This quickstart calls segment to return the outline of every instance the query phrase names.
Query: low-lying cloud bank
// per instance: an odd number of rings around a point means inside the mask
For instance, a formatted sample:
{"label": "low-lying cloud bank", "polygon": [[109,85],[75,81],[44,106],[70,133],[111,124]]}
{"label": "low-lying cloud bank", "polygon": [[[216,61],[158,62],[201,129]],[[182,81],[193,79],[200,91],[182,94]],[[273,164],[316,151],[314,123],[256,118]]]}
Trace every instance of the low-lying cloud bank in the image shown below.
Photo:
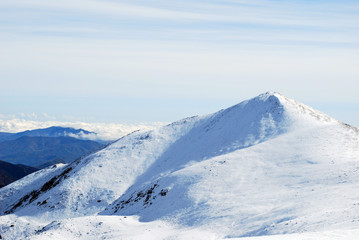
{"label": "low-lying cloud bank", "polygon": [[36,129],[47,128],[53,126],[69,127],[77,129],[81,128],[85,130],[97,133],[98,134],[83,134],[80,136],[71,136],[73,137],[82,138],[84,139],[95,140],[99,139],[108,141],[115,140],[127,134],[137,130],[150,130],[163,125],[166,123],[160,122],[130,124],[108,123],[89,123],[76,121],[76,122],[45,121],[26,120],[22,119],[16,118],[14,119],[0,119],[0,132],[7,132],[14,133],[23,131]]}

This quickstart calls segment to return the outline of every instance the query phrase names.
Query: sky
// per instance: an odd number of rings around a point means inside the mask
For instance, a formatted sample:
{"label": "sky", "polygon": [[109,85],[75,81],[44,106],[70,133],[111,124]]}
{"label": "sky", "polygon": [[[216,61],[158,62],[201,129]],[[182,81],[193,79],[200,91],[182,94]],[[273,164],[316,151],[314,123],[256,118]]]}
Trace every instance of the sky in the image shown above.
{"label": "sky", "polygon": [[1,0],[0,5],[0,120],[52,121],[114,123],[136,123],[169,122],[190,116],[212,113],[268,91],[275,91],[320,110],[337,119],[359,127],[359,2],[355,0],[287,0],[222,0],[184,0],[180,1],[162,0],[134,0],[130,1],[100,0]]}

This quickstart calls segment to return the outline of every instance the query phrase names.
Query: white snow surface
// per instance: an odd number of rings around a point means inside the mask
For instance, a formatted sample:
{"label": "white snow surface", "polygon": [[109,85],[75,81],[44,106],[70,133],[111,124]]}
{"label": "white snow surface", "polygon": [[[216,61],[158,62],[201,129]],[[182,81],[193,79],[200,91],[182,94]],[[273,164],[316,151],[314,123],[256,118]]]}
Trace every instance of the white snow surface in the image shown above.
{"label": "white snow surface", "polygon": [[124,137],[100,151],[70,164],[47,169],[32,174],[0,190],[0,233],[4,239],[218,239],[230,238],[251,239],[357,239],[359,226],[359,130],[336,120],[305,105],[273,92],[269,92],[216,113],[200,117],[191,117],[148,132],[138,131]]}

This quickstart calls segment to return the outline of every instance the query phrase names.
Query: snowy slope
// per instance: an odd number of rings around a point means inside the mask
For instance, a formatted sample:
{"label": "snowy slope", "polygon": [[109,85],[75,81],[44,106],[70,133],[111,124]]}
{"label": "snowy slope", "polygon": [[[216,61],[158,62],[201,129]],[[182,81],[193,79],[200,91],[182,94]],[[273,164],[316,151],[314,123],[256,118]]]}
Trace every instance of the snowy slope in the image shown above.
{"label": "snowy slope", "polygon": [[[339,122],[322,113],[279,94],[270,92],[207,116],[188,118],[149,132],[135,132],[126,136],[99,152],[37,177],[31,175],[0,190],[0,214],[14,213],[0,218],[6,224],[0,225],[7,237],[29,237],[34,239],[67,233],[78,238],[85,237],[71,228],[87,221],[91,233],[87,234],[88,239],[96,239],[120,224],[121,216],[138,216],[139,222],[133,217],[127,219],[131,228],[140,230],[143,225],[153,230],[161,239],[194,232],[212,239],[331,230],[351,231],[359,226],[359,129]],[[136,233],[122,233],[111,235],[116,238],[136,239]],[[12,221],[27,228],[7,227]],[[106,227],[93,228],[101,221]]]}
{"label": "snowy slope", "polygon": [[46,182],[50,180],[53,176],[59,174],[67,164],[57,164],[50,167],[37,171],[22,178],[0,189],[0,210],[5,211],[11,205],[16,202],[23,197],[25,192],[40,188]]}

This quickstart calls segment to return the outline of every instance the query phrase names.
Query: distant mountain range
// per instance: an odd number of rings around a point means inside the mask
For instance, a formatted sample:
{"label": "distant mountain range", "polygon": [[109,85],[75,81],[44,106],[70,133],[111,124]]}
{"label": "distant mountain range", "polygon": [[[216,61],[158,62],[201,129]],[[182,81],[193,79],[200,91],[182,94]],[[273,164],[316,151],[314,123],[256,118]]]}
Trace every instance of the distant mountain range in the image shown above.
{"label": "distant mountain range", "polygon": [[[281,234],[298,234],[328,230],[338,231],[345,236],[348,230],[356,230],[357,234],[352,239],[357,239],[359,232],[359,129],[340,122],[312,108],[276,93],[269,92],[212,114],[187,118],[151,131],[137,131],[122,138],[99,151],[66,165],[43,169],[0,189],[0,227],[4,239],[202,239],[230,239]],[[298,235],[296,239],[305,239]],[[289,239],[284,236],[277,239]]]}
{"label": "distant mountain range", "polygon": [[68,163],[78,158],[101,148],[103,144],[94,141],[86,140],[80,140],[75,138],[69,137],[35,137],[23,136],[14,140],[0,142],[0,159],[13,164],[21,164],[38,168],[42,168],[59,162]]}
{"label": "distant mountain range", "polygon": [[[55,126],[43,129],[38,129],[15,133],[0,132],[0,159],[12,165],[2,165],[7,166],[5,171],[2,167],[0,174],[0,180],[5,179],[2,183],[5,185],[31,172],[30,169],[33,171],[44,168],[59,163],[68,163],[78,158],[89,154],[103,147],[106,142],[99,140],[100,142],[88,140],[85,139],[91,136],[92,138],[98,135],[94,132],[87,131],[83,129],[75,129]],[[19,174],[20,170],[23,174]]]}
{"label": "distant mountain range", "polygon": [[0,132],[0,142],[18,139],[19,138],[24,136],[33,137],[72,137],[84,140],[88,140],[90,136],[94,137],[98,134],[97,133],[88,131],[83,129],[77,129],[65,127],[54,126],[49,128],[30,130],[16,133]]}
{"label": "distant mountain range", "polygon": [[9,184],[29,174],[38,170],[40,170],[39,169],[19,164],[16,165],[6,162],[0,160],[0,188]]}

